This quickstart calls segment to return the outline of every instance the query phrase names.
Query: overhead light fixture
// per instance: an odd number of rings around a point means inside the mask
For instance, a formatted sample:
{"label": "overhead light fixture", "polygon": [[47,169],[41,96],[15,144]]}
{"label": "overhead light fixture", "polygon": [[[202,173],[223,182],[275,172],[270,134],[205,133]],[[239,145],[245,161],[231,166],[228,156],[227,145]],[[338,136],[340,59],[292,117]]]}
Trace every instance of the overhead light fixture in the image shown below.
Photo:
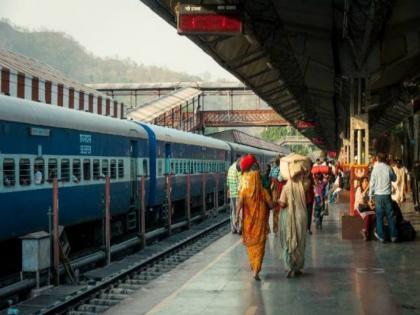
{"label": "overhead light fixture", "polygon": [[273,65],[269,62],[266,63],[266,64],[269,69],[273,69]]}

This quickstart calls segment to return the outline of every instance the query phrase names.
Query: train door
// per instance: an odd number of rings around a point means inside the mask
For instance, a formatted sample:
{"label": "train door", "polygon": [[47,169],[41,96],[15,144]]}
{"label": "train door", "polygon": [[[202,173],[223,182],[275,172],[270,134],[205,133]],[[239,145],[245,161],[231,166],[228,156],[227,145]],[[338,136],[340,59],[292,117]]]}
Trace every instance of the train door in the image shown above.
{"label": "train door", "polygon": [[130,141],[130,173],[131,193],[131,199],[133,200],[136,195],[137,189],[137,167],[138,147],[138,142],[134,140]]}
{"label": "train door", "polygon": [[168,174],[173,172],[173,170],[171,170],[171,145],[170,143],[166,143],[165,146],[165,173]]}

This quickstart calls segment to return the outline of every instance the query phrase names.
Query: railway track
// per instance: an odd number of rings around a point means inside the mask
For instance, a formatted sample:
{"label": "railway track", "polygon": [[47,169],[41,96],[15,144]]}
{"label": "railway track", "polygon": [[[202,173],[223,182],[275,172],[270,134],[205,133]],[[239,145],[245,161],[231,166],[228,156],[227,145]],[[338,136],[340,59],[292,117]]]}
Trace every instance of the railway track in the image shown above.
{"label": "railway track", "polygon": [[[55,314],[88,315],[103,313],[152,281],[171,270],[229,232],[228,222],[230,218],[226,215],[220,215],[215,218],[208,219],[201,223],[193,226],[188,230],[175,234],[160,242],[154,244],[135,254],[126,257],[107,266],[90,271],[82,275],[79,285],[63,285],[46,290],[36,297],[23,302],[8,309],[14,311],[18,314]],[[1,314],[7,314],[8,310],[4,310]]]}

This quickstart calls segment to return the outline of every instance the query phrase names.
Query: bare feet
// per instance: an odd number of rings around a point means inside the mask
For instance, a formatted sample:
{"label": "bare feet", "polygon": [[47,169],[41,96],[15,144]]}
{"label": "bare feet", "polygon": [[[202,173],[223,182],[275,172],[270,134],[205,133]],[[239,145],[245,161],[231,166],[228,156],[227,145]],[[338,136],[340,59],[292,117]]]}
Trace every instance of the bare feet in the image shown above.
{"label": "bare feet", "polygon": [[286,277],[289,278],[291,278],[293,274],[293,271],[291,270],[290,269],[287,273]]}
{"label": "bare feet", "polygon": [[258,273],[254,273],[253,276],[256,281],[260,281],[261,280]]}

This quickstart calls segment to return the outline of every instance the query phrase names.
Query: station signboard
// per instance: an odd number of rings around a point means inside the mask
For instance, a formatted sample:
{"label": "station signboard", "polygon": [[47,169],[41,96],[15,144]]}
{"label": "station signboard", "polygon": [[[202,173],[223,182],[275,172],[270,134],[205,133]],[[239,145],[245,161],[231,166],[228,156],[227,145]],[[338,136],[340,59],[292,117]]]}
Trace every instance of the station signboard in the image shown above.
{"label": "station signboard", "polygon": [[243,25],[241,12],[238,6],[234,4],[230,5],[225,4],[221,5],[179,4],[177,8],[177,30],[179,34],[188,35],[238,35],[242,33]]}

